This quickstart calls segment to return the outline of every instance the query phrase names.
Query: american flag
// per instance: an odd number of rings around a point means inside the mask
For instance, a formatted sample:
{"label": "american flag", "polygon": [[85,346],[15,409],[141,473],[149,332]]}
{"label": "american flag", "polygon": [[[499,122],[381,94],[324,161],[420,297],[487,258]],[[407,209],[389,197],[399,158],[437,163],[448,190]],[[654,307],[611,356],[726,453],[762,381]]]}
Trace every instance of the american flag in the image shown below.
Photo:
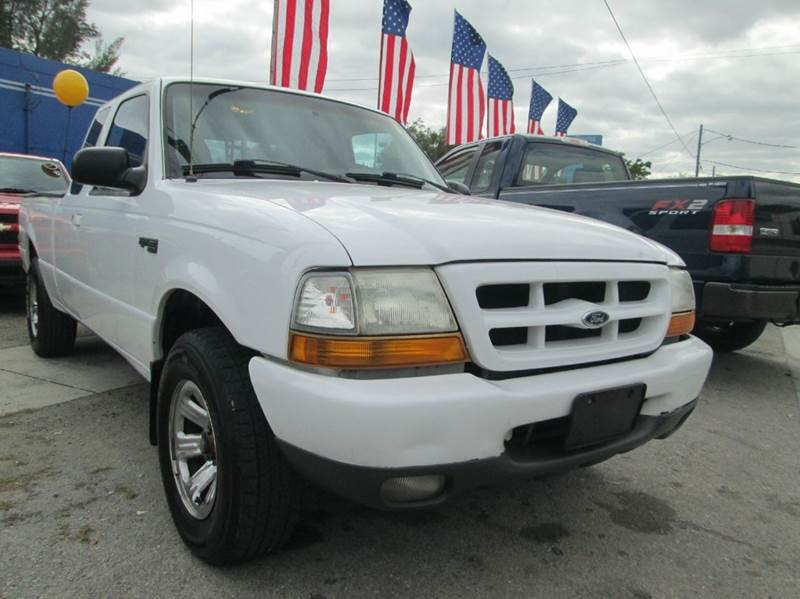
{"label": "american flag", "polygon": [[541,127],[541,120],[544,112],[552,100],[552,96],[541,86],[536,82],[532,80],[532,89],[528,120],[528,127],[527,132],[531,134],[544,135],[544,132]]}
{"label": "american flag", "polygon": [[514,90],[512,82],[505,69],[496,59],[488,55],[489,73],[487,94],[488,100],[487,129],[489,137],[511,134],[515,133],[513,102],[513,96]]}
{"label": "american flag", "polygon": [[406,34],[411,8],[410,4],[405,0],[384,0],[383,12],[379,86],[378,95],[378,109],[389,114],[402,123],[407,122],[415,71],[415,60],[407,41]]}
{"label": "american flag", "polygon": [[480,72],[486,47],[485,42],[472,25],[456,11],[451,57],[447,130],[446,141],[447,145],[456,145],[480,139],[485,111],[485,95],[480,76]]}
{"label": "american flag", "polygon": [[328,59],[327,52],[330,0],[275,0],[273,23],[272,56],[270,82],[275,85],[320,93],[323,89]]}
{"label": "american flag", "polygon": [[568,104],[559,97],[557,118],[555,135],[561,137],[566,136],[569,127],[577,115],[577,110]]}

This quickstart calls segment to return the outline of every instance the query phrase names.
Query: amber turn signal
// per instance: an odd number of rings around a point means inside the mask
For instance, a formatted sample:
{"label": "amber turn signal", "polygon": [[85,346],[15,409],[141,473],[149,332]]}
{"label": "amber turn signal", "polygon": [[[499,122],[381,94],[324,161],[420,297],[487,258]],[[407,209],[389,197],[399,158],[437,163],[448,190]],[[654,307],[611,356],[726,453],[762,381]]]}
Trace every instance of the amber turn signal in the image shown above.
{"label": "amber turn signal", "polygon": [[289,342],[289,357],[291,361],[312,366],[347,369],[389,368],[440,365],[467,362],[469,357],[461,334],[432,335],[408,337],[333,337],[291,332]]}
{"label": "amber turn signal", "polygon": [[666,335],[667,338],[674,337],[690,333],[694,327],[695,323],[695,311],[673,314]]}

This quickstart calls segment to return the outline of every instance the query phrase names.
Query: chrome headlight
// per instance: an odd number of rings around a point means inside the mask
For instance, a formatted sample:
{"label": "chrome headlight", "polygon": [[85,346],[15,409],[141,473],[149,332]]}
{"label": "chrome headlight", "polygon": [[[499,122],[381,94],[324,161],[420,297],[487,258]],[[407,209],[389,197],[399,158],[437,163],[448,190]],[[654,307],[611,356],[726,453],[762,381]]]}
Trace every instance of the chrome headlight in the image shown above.
{"label": "chrome headlight", "polygon": [[297,292],[289,342],[289,360],[302,364],[346,369],[410,367],[462,363],[468,361],[468,354],[454,315],[437,276],[431,268],[365,268],[342,272],[313,272],[302,278]]}
{"label": "chrome headlight", "polygon": [[434,272],[428,268],[395,268],[391,269],[355,269],[349,273],[312,273],[303,278],[297,298],[293,328],[331,333],[372,336],[443,333],[457,331],[457,323],[440,283]]}
{"label": "chrome headlight", "polygon": [[329,332],[337,332],[345,334],[356,334],[356,324],[355,305],[352,288],[351,279],[348,274],[318,274],[314,273],[306,276],[301,282],[295,303],[293,327],[298,329]]}
{"label": "chrome headlight", "polygon": [[685,269],[672,267],[669,272],[672,302],[671,317],[666,336],[668,338],[678,337],[689,333],[693,330],[695,323],[695,297],[691,277]]}
{"label": "chrome headlight", "polygon": [[670,281],[672,301],[672,313],[688,312],[695,310],[695,302],[694,291],[691,277],[686,270],[677,268],[670,268]]}

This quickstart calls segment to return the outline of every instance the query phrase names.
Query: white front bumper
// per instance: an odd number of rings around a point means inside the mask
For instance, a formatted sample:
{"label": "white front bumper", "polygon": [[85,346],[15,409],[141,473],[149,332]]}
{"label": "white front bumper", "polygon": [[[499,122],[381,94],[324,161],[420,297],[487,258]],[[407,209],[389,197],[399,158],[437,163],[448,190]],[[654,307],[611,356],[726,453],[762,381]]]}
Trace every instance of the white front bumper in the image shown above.
{"label": "white front bumper", "polygon": [[647,392],[641,415],[656,416],[671,412],[697,398],[710,368],[713,351],[696,337],[688,340],[664,346],[646,358],[599,366],[497,381],[486,380],[468,373],[372,380],[338,378],[307,372],[260,357],[252,358],[249,367],[252,382],[263,411],[275,435],[285,442],[325,458],[354,465],[385,468],[445,464],[498,456],[504,451],[504,438],[516,426],[569,415],[574,398],[580,394],[639,383],[647,384]]}

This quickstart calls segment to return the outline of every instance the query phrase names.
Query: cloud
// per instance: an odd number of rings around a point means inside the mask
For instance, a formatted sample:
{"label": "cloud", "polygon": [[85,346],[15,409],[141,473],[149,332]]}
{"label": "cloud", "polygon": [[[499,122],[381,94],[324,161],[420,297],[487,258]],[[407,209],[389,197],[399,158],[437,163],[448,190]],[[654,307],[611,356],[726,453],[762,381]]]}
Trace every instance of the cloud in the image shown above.
{"label": "cloud", "polygon": [[[629,56],[603,4],[581,0],[537,0],[534,11],[530,0],[479,1],[470,0],[426,2],[412,0],[413,10],[408,35],[416,57],[418,76],[410,116],[440,127],[445,121],[453,8],[457,8],[481,32],[491,51],[511,72],[514,79],[517,126],[524,129],[532,73],[555,96],[562,96],[580,111],[571,132],[604,134],[606,145],[634,157],[675,139],[633,63],[554,67],[550,66],[627,60]],[[666,111],[694,154],[698,125],[740,137],[789,145],[800,145],[800,115],[796,107],[800,89],[799,53],[800,5],[794,0],[763,0],[757,3],[727,0],[652,2],[609,1]],[[120,65],[132,79],[189,73],[189,4],[158,0],[94,0],[88,16],[100,26],[106,38],[125,36]],[[272,2],[195,0],[195,73],[200,76],[266,81],[272,16]],[[371,106],[376,103],[381,1],[335,0],[332,4],[327,94]],[[799,152],[718,139],[703,147],[704,158],[766,170],[800,172]],[[648,155],[656,174],[667,175],[694,171],[694,160],[676,143]],[[553,106],[545,116],[545,126],[551,130],[555,119]],[[719,166],[716,172],[741,172]]]}

